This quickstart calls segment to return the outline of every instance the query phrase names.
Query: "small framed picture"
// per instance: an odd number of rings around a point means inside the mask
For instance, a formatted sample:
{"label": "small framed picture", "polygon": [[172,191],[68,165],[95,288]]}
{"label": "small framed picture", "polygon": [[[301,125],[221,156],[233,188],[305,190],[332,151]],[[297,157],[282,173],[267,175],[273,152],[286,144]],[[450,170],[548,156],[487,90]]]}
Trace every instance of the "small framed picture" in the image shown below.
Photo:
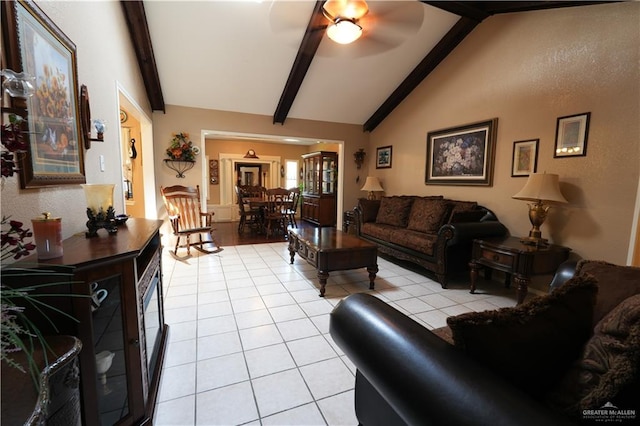
{"label": "small framed picture", "polygon": [[586,156],[587,140],[588,130],[589,126],[590,112],[562,117],[557,118],[556,139],[554,157]]}
{"label": "small framed picture", "polygon": [[515,141],[513,145],[512,169],[511,176],[513,177],[525,177],[537,171],[537,154],[539,142],[539,139],[533,139],[531,140]]}
{"label": "small framed picture", "polygon": [[392,168],[392,146],[386,146],[384,147],[377,148],[376,163],[376,169],[385,168]]}

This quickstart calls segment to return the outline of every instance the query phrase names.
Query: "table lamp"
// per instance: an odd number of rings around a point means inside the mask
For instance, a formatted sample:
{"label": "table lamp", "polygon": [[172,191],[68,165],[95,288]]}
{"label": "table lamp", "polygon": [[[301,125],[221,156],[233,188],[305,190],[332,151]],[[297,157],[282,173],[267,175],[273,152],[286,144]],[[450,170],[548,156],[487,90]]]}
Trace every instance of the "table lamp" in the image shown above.
{"label": "table lamp", "polygon": [[368,195],[367,200],[376,200],[375,192],[380,192],[384,191],[377,177],[367,177],[364,186],[360,189],[363,191],[368,191]]}
{"label": "table lamp", "polygon": [[533,173],[529,177],[523,189],[512,197],[519,200],[532,201],[529,205],[529,217],[530,221],[533,226],[529,233],[529,236],[521,239],[524,244],[529,244],[539,246],[547,245],[547,240],[541,237],[540,227],[546,219],[548,211],[551,206],[549,203],[567,203],[559,188],[559,176],[556,174],[541,174]]}

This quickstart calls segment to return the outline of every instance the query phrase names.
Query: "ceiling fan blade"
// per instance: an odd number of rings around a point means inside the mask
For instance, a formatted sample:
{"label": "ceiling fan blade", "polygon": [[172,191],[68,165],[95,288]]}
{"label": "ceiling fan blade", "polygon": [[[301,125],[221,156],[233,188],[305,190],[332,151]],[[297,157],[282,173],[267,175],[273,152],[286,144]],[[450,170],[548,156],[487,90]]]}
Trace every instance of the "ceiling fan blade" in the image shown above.
{"label": "ceiling fan blade", "polygon": [[359,25],[369,33],[375,33],[379,35],[391,34],[400,37],[409,37],[417,33],[423,22],[425,5],[418,1],[371,1],[369,13],[359,20]]}
{"label": "ceiling fan blade", "polygon": [[[273,34],[280,39],[286,44],[297,49],[309,23],[309,17],[313,14],[314,2],[302,1],[281,1],[273,0],[269,9],[269,24]],[[314,28],[314,31],[324,31],[328,25],[322,25]]]}

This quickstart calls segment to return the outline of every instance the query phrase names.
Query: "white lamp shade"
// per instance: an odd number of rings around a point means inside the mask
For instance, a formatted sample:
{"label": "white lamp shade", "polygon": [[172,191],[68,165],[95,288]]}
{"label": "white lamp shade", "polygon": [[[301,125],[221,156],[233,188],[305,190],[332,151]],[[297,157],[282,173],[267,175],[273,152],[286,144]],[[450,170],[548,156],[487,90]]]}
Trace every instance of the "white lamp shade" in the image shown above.
{"label": "white lamp shade", "polygon": [[548,174],[544,173],[540,174],[535,173],[530,175],[523,189],[511,198],[529,201],[539,201],[562,203],[567,203],[567,201],[562,194],[559,187],[559,176],[556,174]]}
{"label": "white lamp shade", "polygon": [[364,185],[361,189],[362,191],[379,192],[384,191],[377,177],[367,177]]}

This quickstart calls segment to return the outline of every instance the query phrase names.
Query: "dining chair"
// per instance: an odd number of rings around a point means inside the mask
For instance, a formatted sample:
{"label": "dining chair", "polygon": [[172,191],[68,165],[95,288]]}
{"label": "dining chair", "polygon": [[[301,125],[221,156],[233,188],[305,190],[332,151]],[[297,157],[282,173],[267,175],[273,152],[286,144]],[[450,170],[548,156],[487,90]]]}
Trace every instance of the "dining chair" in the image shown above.
{"label": "dining chair", "polygon": [[261,213],[258,208],[251,208],[249,204],[245,202],[245,197],[247,197],[240,188],[236,184],[235,189],[237,198],[237,202],[239,207],[239,218],[238,233],[242,233],[244,231],[245,225],[249,224],[250,228],[254,229],[260,226],[260,217]]}
{"label": "dining chair", "polygon": [[[208,254],[220,252],[222,249],[217,242],[213,234],[213,219],[214,213],[203,212],[201,207],[199,186],[194,187],[187,187],[179,185],[160,188],[165,206],[167,210],[173,234],[176,238],[176,244],[174,250],[169,252],[175,257],[179,259],[183,259],[191,257],[190,249],[192,246],[204,253]],[[187,257],[182,257],[178,256],[177,252],[178,248],[187,248]],[[191,243],[191,235],[198,234],[198,241]],[[210,250],[204,248],[205,244],[213,245],[216,249]],[[203,235],[207,235],[207,239],[203,239]]]}
{"label": "dining chair", "polygon": [[290,205],[286,208],[286,214],[288,222],[292,227],[297,228],[297,223],[295,219],[295,215],[296,215],[300,197],[300,189],[296,187],[297,188],[292,188],[288,190],[289,194]]}
{"label": "dining chair", "polygon": [[282,188],[266,189],[267,203],[267,207],[265,213],[265,220],[267,227],[267,237],[273,236],[274,229],[279,229],[284,233],[287,227],[288,220],[287,217],[287,209],[290,204],[289,195],[289,190]]}

